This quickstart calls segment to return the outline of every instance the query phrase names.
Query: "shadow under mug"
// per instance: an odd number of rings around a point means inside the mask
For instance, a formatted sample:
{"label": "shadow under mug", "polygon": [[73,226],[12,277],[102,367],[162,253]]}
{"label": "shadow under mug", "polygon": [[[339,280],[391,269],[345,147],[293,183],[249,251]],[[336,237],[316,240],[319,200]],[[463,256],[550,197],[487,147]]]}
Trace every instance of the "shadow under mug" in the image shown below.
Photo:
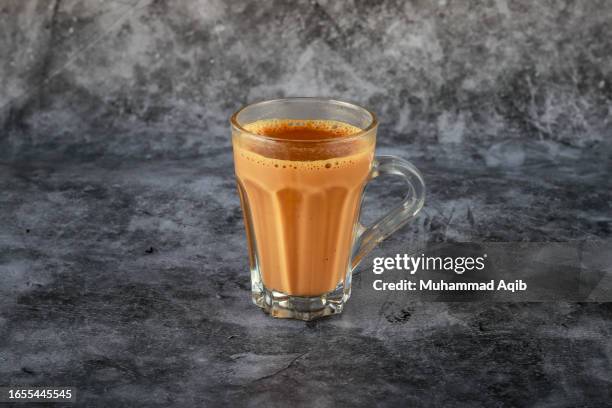
{"label": "shadow under mug", "polygon": [[[251,104],[236,112],[231,118],[233,150],[236,176],[248,242],[253,302],[274,317],[309,320],[341,312],[350,295],[352,273],[363,257],[379,243],[415,216],[424,205],[425,187],[422,175],[411,163],[393,156],[374,156],[378,122],[373,113],[354,104],[322,98],[287,98]],[[257,134],[249,131],[249,125],[262,120],[315,120],[341,122],[362,130],[348,136],[319,140],[288,140]],[[403,202],[368,227],[361,225],[359,218],[364,189],[368,181],[383,174],[397,175],[405,180],[409,191]]]}

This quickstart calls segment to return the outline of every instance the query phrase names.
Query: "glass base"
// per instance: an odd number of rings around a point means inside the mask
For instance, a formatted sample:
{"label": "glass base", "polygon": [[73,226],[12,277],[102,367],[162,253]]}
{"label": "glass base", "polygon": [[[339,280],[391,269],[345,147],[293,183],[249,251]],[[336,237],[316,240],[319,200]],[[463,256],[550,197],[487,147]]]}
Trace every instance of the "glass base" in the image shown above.
{"label": "glass base", "polygon": [[276,318],[289,318],[308,321],[323,317],[341,313],[346,302],[350,296],[350,281],[349,284],[340,283],[337,288],[330,292],[318,296],[306,297],[289,295],[281,292],[267,289],[263,284],[257,285],[253,285],[252,296],[253,302],[267,313]]}

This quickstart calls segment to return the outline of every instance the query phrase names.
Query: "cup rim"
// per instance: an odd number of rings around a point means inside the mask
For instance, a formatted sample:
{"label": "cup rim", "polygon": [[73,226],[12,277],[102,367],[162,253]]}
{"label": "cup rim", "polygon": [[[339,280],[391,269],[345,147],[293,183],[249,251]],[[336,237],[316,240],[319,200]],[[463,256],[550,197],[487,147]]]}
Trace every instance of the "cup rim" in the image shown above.
{"label": "cup rim", "polygon": [[[258,139],[276,142],[301,143],[318,143],[345,142],[359,138],[369,133],[378,126],[378,120],[376,114],[370,110],[354,103],[337,100],[332,98],[312,97],[287,97],[285,98],[280,98],[260,101],[244,105],[233,114],[230,119],[231,126],[242,133]],[[253,107],[282,102],[297,101],[301,100],[306,101],[315,101],[340,105],[354,109],[364,111],[370,116],[370,122],[367,127],[354,134],[347,137],[319,139],[314,140],[310,139],[284,139],[271,136],[257,134],[249,131],[242,126],[238,121],[238,115],[246,109]]]}

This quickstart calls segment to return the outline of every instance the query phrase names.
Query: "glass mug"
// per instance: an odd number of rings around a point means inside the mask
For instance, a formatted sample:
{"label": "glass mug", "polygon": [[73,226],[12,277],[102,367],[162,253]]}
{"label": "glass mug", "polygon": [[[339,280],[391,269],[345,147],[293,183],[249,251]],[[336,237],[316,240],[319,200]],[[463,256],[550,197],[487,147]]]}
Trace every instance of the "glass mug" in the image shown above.
{"label": "glass mug", "polygon": [[[422,176],[414,166],[405,160],[391,156],[374,156],[378,121],[373,113],[354,104],[322,98],[287,98],[251,104],[237,111],[231,118],[233,151],[236,177],[246,230],[249,252],[253,302],[274,317],[309,320],[342,312],[344,305],[350,296],[352,273],[363,257],[380,242],[416,215],[424,205],[425,185]],[[402,203],[367,228],[359,222],[363,192],[368,181],[383,174],[399,175],[407,182],[408,194]],[[261,122],[269,125],[301,126],[315,124],[332,132],[348,128],[355,130],[346,136],[314,139],[299,136],[282,138],[254,129]]]}

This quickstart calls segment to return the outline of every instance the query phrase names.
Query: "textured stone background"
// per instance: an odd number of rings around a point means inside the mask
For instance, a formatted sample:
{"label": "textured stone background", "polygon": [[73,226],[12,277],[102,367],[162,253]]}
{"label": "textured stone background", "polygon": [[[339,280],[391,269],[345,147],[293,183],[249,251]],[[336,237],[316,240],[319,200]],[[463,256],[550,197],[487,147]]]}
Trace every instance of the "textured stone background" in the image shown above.
{"label": "textured stone background", "polygon": [[[343,315],[311,323],[270,319],[250,303],[246,244],[233,175],[227,117],[243,103],[285,95],[333,96],[361,103],[380,114],[379,151],[411,159],[423,172],[429,187],[426,206],[416,219],[372,254],[388,256],[421,243],[464,241],[561,241],[612,237],[612,1],[374,1],[370,2],[74,1],[0,1],[0,385],[77,385],[79,406],[394,406],[607,406],[612,400],[612,306],[604,303],[425,303],[401,294],[376,294],[369,286],[371,258],[365,260],[355,281],[353,295]],[[367,192],[366,220],[384,212],[376,196],[389,204],[400,197],[401,185],[381,179]]]}
{"label": "textured stone background", "polygon": [[211,145],[227,146],[227,117],[243,103],[279,96],[332,96],[358,102],[378,112],[383,122],[381,144],[452,143],[523,138],[557,141],[577,146],[590,146],[611,136],[612,62],[612,4],[608,1],[405,1],[335,2],[329,1],[267,2],[180,1],[28,1],[10,0],[0,4],[0,104],[2,111],[0,142],[2,157],[15,158],[24,152],[65,152],[71,155],[101,153],[128,156],[190,156],[206,153]]}

